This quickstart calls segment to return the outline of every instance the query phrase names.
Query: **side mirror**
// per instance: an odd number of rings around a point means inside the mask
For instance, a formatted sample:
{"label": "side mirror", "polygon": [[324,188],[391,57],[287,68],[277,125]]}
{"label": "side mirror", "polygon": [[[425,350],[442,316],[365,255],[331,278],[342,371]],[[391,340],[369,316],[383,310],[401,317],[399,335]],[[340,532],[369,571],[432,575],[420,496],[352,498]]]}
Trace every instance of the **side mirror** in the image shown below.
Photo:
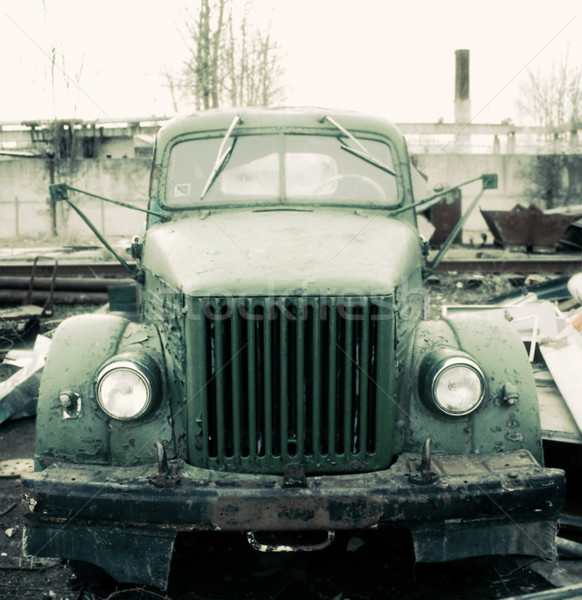
{"label": "side mirror", "polygon": [[482,186],[484,190],[493,189],[498,189],[498,174],[482,174]]}
{"label": "side mirror", "polygon": [[137,260],[140,260],[142,256],[143,244],[139,237],[135,236],[132,241],[131,246],[127,250],[128,254],[133,258]]}

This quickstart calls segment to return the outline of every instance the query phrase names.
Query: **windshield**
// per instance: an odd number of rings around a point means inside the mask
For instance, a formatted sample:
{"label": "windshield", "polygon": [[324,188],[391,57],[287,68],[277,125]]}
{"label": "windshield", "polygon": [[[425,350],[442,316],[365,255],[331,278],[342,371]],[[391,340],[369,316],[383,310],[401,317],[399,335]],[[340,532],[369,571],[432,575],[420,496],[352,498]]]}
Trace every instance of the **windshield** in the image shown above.
{"label": "windshield", "polygon": [[[215,167],[216,158],[222,138],[191,140],[178,143],[171,149],[165,195],[165,205],[172,207],[186,207],[199,204],[202,194],[204,204],[227,204],[256,201],[261,204],[274,201],[296,201],[302,203],[358,204],[395,205],[398,201],[396,176],[359,155],[353,153],[336,137],[310,135],[255,135],[232,137],[232,144],[217,176],[212,178],[212,185],[208,187],[209,176]],[[390,168],[394,168],[388,144],[373,140],[360,140],[370,156]]]}

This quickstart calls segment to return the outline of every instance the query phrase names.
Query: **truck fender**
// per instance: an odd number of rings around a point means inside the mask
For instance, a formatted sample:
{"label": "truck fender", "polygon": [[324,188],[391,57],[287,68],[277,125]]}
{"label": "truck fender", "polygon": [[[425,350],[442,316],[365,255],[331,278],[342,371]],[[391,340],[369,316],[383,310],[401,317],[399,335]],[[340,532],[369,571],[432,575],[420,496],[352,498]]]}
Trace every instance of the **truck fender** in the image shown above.
{"label": "truck fender", "polygon": [[[409,426],[406,447],[417,450],[428,436],[432,439],[435,450],[439,447],[444,453],[485,453],[524,449],[529,450],[538,461],[542,464],[541,428],[535,383],[525,347],[515,329],[502,318],[472,313],[458,313],[436,321],[424,321],[419,325],[412,372],[414,380],[411,385],[412,394],[409,415]],[[470,355],[481,366],[486,382],[486,392],[482,404],[473,412],[466,416],[454,417],[436,413],[424,405],[419,395],[419,367],[426,353],[442,347],[457,349]]]}
{"label": "truck fender", "polygon": [[122,317],[104,314],[87,314],[66,319],[58,328],[52,341],[41,382],[37,412],[36,468],[41,470],[56,460],[96,464],[134,464],[142,462],[154,462],[156,458],[155,442],[160,441],[170,450],[173,446],[173,440],[169,407],[164,384],[161,391],[163,406],[152,415],[133,421],[118,421],[107,416],[97,404],[95,384],[98,372],[106,361],[117,354],[138,348],[154,358],[159,367],[162,378],[165,370],[157,328],[134,323]]}

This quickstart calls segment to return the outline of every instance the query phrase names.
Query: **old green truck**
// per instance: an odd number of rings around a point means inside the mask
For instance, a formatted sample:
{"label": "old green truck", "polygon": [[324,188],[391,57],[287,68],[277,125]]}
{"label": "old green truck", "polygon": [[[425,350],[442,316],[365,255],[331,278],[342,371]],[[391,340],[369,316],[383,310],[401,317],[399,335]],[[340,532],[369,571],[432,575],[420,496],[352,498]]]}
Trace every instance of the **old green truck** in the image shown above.
{"label": "old green truck", "polygon": [[[523,343],[508,323],[483,316],[457,314],[431,321],[425,279],[437,264],[427,261],[426,245],[418,231],[410,161],[402,134],[386,120],[360,114],[319,109],[247,109],[211,111],[170,120],[158,133],[154,151],[145,235],[130,248],[134,261],[123,262],[137,281],[137,318],[115,313],[75,316],[64,321],[55,334],[42,379],[36,427],[35,472],[23,477],[29,509],[24,534],[25,553],[37,556],[55,556],[97,564],[118,580],[166,587],[176,535],[206,532],[240,532],[256,550],[310,550],[327,547],[337,532],[386,531],[396,526],[409,529],[417,561],[434,562],[487,554],[555,555],[556,524],[565,489],[563,471],[544,468],[536,390]],[[55,186],[51,192],[65,200],[67,186]],[[495,178],[481,177],[485,189]]]}

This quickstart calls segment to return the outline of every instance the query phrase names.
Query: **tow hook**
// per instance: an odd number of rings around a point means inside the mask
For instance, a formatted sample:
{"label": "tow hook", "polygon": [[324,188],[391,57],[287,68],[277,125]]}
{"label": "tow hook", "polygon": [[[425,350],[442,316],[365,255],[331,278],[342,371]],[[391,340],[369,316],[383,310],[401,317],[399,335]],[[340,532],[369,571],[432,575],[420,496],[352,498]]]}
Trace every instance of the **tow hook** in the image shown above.
{"label": "tow hook", "polygon": [[173,471],[168,461],[165,447],[161,442],[157,442],[154,444],[157,454],[157,473],[156,477],[150,477],[149,480],[155,487],[171,487],[176,485],[180,479]]}
{"label": "tow hook", "polygon": [[431,463],[431,439],[427,438],[423,446],[421,461],[416,473],[408,476],[409,483],[420,485],[428,485],[433,483],[439,479],[438,475],[432,470]]}
{"label": "tow hook", "polygon": [[[327,531],[323,532],[294,532],[295,539],[291,538],[289,533],[265,532],[261,534],[270,538],[269,542],[265,541],[261,542],[257,538],[258,533],[254,532],[247,532],[246,536],[249,544],[253,549],[262,552],[305,552],[322,550],[330,546],[335,537],[335,531]],[[310,543],[306,541],[302,541],[300,537],[307,535],[311,537],[317,533],[323,534],[326,536],[324,540]],[[276,538],[280,538],[280,543],[276,542]]]}
{"label": "tow hook", "polygon": [[302,488],[307,488],[307,480],[303,466],[297,463],[291,463],[285,466],[282,488],[293,488],[297,487]]}

